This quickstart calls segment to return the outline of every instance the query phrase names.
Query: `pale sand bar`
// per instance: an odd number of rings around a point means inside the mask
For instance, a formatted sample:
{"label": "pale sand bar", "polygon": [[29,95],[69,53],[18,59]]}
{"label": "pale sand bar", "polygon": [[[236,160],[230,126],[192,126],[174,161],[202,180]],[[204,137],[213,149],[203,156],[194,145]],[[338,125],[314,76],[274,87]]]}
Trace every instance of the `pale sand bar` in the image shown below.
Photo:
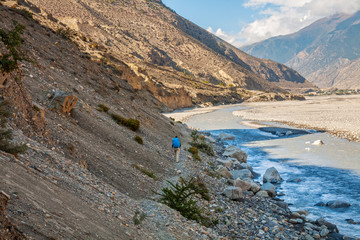
{"label": "pale sand bar", "polygon": [[345,138],[354,141],[360,141],[360,95],[343,95],[341,96],[335,95],[329,96],[321,96],[309,97],[304,101],[261,102],[240,104],[243,106],[251,107],[248,109],[236,111],[235,110],[234,115],[242,117],[243,119],[270,122],[280,122],[289,125],[302,128],[322,130],[329,132],[339,137]]}

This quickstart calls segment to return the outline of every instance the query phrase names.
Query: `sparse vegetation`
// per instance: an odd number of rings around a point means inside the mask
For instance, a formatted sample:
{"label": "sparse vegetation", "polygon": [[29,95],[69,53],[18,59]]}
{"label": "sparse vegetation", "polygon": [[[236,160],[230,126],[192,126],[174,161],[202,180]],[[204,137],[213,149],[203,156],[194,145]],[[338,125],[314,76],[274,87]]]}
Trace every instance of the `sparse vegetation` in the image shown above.
{"label": "sparse vegetation", "polygon": [[134,225],[140,225],[145,218],[146,218],[146,214],[143,212],[138,211],[140,210],[136,210],[134,215],[133,217],[133,221]]}
{"label": "sparse vegetation", "polygon": [[140,136],[136,135],[134,138],[135,141],[142,145],[143,144],[143,140]]}
{"label": "sparse vegetation", "polygon": [[0,68],[2,72],[6,72],[8,73],[18,68],[18,62],[24,60],[25,60],[29,61],[23,52],[22,53],[20,49],[21,41],[21,36],[20,36],[24,31],[25,27],[15,21],[14,22],[14,29],[11,30],[7,32],[2,29],[0,29],[0,39],[3,45],[5,45],[6,51],[4,52],[0,52]]}
{"label": "sparse vegetation", "polygon": [[199,134],[197,130],[193,130],[191,134],[192,142],[190,142],[190,144],[192,147],[196,147],[199,150],[205,153],[210,156],[214,156],[215,154],[213,150],[212,146],[205,141],[205,137]]}
{"label": "sparse vegetation", "polygon": [[4,106],[6,104],[2,103],[0,105],[0,150],[14,155],[26,153],[27,147],[25,144],[21,145],[15,145],[11,143],[12,138],[13,140],[12,130],[6,128],[7,119],[10,115],[10,113],[6,110]]}
{"label": "sparse vegetation", "polygon": [[159,179],[158,178],[154,173],[154,172],[151,171],[140,165],[134,164],[132,164],[133,167],[149,177],[155,180]]}
{"label": "sparse vegetation", "polygon": [[70,40],[72,35],[74,35],[74,34],[73,30],[72,30],[68,28],[63,28],[61,27],[57,29],[56,33],[61,36],[61,37],[65,39]]}
{"label": "sparse vegetation", "polygon": [[108,112],[110,109],[111,108],[103,104],[100,104],[98,105],[96,110],[102,112]]}
{"label": "sparse vegetation", "polygon": [[120,125],[122,125],[132,130],[132,131],[136,131],[139,130],[140,126],[140,121],[136,119],[131,118],[127,119],[119,115],[115,114],[111,114],[111,116],[116,123]]}
{"label": "sparse vegetation", "polygon": [[196,201],[195,196],[199,194],[202,196],[208,194],[204,188],[199,186],[194,182],[197,181],[193,178],[187,181],[181,177],[178,183],[174,184],[168,181],[171,187],[165,187],[159,195],[161,196],[160,202],[180,212],[181,215],[190,220],[194,220],[203,225],[209,227],[207,226],[215,225],[217,222],[204,214],[205,210],[198,206],[197,199]]}
{"label": "sparse vegetation", "polygon": [[192,152],[192,156],[194,160],[202,161],[201,160],[201,159],[199,155],[198,154],[199,150],[198,152],[198,148],[194,147],[190,147],[188,150],[191,154]]}
{"label": "sparse vegetation", "polygon": [[28,10],[24,9],[10,8],[10,10],[19,14],[28,19],[33,19],[33,13],[29,12]]}

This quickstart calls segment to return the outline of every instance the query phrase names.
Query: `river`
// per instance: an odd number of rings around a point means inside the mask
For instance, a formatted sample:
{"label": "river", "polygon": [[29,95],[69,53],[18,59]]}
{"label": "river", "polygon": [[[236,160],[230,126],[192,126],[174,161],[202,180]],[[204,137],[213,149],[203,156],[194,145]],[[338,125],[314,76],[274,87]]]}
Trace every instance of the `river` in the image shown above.
{"label": "river", "polygon": [[[235,136],[235,140],[226,143],[237,146],[248,154],[248,162],[256,172],[263,174],[270,167],[276,167],[284,181],[278,186],[277,191],[284,194],[281,198],[290,204],[290,210],[309,210],[308,218],[315,219],[323,217],[328,221],[336,224],[341,233],[349,236],[360,237],[360,144],[337,138],[329,134],[312,130],[300,131],[290,127],[273,123],[249,122],[233,115],[233,111],[245,108],[240,105],[227,106],[229,107],[218,108],[211,112],[199,112],[186,119],[186,125],[203,131],[207,131],[216,136],[222,132],[226,132]],[[332,209],[325,207],[313,206],[320,201],[326,202],[332,200],[341,200],[351,203],[350,208]],[[277,128],[288,135],[279,136],[274,133]],[[315,140],[322,140],[325,145],[311,145]],[[359,224],[350,224],[345,219],[352,219]],[[265,126],[254,128],[248,125],[256,126],[258,124],[264,124]],[[254,180],[262,182],[262,178],[260,177]],[[176,117],[176,112],[168,115]],[[293,130],[283,130],[284,126]],[[195,110],[184,110],[190,112]]]}

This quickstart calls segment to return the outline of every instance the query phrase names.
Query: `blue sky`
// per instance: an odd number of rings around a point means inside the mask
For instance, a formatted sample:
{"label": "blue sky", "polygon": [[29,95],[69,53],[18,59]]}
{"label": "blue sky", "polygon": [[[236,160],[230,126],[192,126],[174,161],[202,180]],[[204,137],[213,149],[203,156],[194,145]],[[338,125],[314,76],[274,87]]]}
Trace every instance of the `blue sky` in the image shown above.
{"label": "blue sky", "polygon": [[163,3],[174,10],[180,15],[238,47],[260,41],[274,36],[287,34],[295,32],[321,18],[329,16],[339,12],[350,13],[360,10],[360,0],[260,0],[163,0]]}

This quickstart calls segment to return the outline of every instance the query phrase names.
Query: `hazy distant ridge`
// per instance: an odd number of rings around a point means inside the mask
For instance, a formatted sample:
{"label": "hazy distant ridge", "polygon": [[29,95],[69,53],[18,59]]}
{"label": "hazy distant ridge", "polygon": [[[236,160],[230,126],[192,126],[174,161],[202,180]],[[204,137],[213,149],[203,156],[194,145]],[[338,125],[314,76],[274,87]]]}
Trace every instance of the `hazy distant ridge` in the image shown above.
{"label": "hazy distant ridge", "polygon": [[275,37],[241,48],[246,52],[260,58],[267,58],[284,64],[296,70],[310,81],[323,88],[331,87],[346,88],[360,88],[360,82],[359,77],[360,73],[360,11],[352,15],[339,14],[319,20],[307,27],[293,34]]}

